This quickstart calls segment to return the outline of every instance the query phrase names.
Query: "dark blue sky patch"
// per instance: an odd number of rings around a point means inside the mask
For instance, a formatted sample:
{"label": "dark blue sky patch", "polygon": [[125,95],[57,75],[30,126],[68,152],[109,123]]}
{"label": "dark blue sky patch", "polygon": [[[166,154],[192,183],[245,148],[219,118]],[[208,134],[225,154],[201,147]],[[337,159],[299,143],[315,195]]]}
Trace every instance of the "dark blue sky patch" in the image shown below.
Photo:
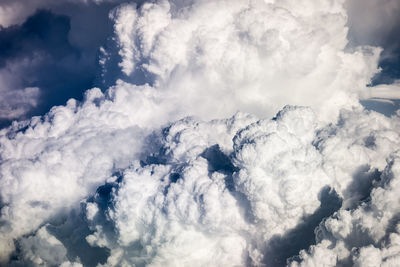
{"label": "dark blue sky patch", "polygon": [[379,74],[375,75],[372,80],[371,85],[394,83],[393,81],[400,78],[400,15],[399,17],[400,5],[394,0],[381,1],[371,0],[351,0],[346,3],[349,15],[348,20],[348,24],[349,30],[348,35],[349,45],[353,47],[360,45],[378,46],[383,48],[380,59],[379,66],[382,70]]}
{"label": "dark blue sky patch", "polygon": [[[57,15],[48,10],[39,10],[21,25],[4,28],[0,31],[0,71],[10,65],[17,66],[18,73],[12,73],[12,78],[7,81],[8,88],[1,88],[5,90],[21,90],[27,87],[38,87],[40,91],[37,106],[27,112],[21,119],[28,118],[34,115],[44,115],[52,106],[64,104],[68,99],[73,98],[80,100],[84,91],[95,86],[96,82],[98,49],[106,38],[105,36],[110,34],[111,28],[106,27],[92,37],[86,39],[85,34],[90,37],[89,28],[75,26],[71,35],[71,19],[65,15]],[[8,125],[12,120],[2,119],[0,123],[0,127]],[[73,45],[70,40],[72,35],[74,39]],[[83,41],[79,41],[79,34]],[[83,23],[85,21],[77,21]]]}
{"label": "dark blue sky patch", "polygon": [[3,68],[7,60],[28,56],[32,56],[33,53],[41,51],[54,57],[62,58],[69,54],[78,56],[78,51],[71,46],[68,41],[68,34],[70,30],[70,22],[68,17],[64,16],[57,16],[46,10],[41,10],[36,12],[36,14],[27,19],[27,21],[20,26],[11,26],[0,31],[0,53],[1,65]]}
{"label": "dark blue sky patch", "polygon": [[391,29],[386,38],[377,40],[377,45],[378,45],[384,48],[380,58],[379,66],[382,70],[379,74],[374,77],[372,82],[375,86],[375,84],[392,84],[395,80],[400,79],[400,20],[395,24]]}

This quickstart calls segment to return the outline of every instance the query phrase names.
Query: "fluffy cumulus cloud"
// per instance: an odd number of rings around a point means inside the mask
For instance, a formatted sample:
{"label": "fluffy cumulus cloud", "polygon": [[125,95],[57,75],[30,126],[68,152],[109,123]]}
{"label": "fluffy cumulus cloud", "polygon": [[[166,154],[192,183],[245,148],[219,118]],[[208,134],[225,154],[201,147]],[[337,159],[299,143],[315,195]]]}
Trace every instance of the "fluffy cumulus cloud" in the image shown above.
{"label": "fluffy cumulus cloud", "polygon": [[368,201],[361,203],[356,209],[350,210],[342,209],[333,216],[322,222],[316,230],[318,244],[311,247],[310,252],[301,251],[300,256],[301,262],[293,262],[290,266],[335,266],[343,264],[352,264],[355,266],[395,266],[398,262],[400,258],[399,241],[399,199],[398,195],[399,171],[399,154],[395,152],[389,157],[387,166],[381,174],[379,182],[376,183],[371,192]]}
{"label": "fluffy cumulus cloud", "polygon": [[[55,106],[45,115],[18,122],[0,131],[0,264],[8,266],[324,266],[348,265],[363,266],[391,265],[399,255],[399,202],[398,195],[400,120],[397,115],[390,117],[363,109],[358,100],[370,93],[368,86],[377,70],[380,48],[366,46],[349,48],[347,38],[347,16],[343,0],[310,1],[279,0],[273,1],[161,1],[141,4],[122,4],[109,13],[114,25],[114,37],[101,49],[102,79],[117,79],[105,92],[97,88],[87,90],[82,101],[70,100],[63,106]],[[6,103],[23,109],[28,102]],[[34,97],[38,88],[22,89]]]}
{"label": "fluffy cumulus cloud", "polygon": [[321,119],[331,119],[337,116],[337,105],[355,105],[357,96],[365,93],[365,86],[376,71],[376,63],[380,50],[372,47],[357,48],[351,53],[344,52],[347,43],[346,12],[341,1],[305,1],[301,5],[291,1],[232,1],[228,4],[222,1],[197,1],[191,4],[184,4],[177,1],[161,1],[145,4],[138,10],[135,5],[123,5],[112,13],[112,17],[115,21],[116,40],[122,60],[119,65],[126,76],[126,80],[135,82],[136,77],[143,76],[161,91],[183,106],[184,110],[209,119],[218,116],[226,116],[238,110],[254,113],[261,117],[274,115],[285,104],[309,105],[318,110],[318,114]]}

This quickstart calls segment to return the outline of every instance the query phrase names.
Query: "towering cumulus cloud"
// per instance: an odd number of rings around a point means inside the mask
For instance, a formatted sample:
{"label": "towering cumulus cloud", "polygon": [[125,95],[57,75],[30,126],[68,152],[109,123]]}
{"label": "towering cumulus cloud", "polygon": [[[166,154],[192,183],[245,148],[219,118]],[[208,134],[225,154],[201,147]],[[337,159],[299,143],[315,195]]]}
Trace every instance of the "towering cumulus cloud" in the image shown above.
{"label": "towering cumulus cloud", "polygon": [[119,64],[130,82],[139,76],[145,76],[162,95],[163,99],[167,97],[181,107],[183,114],[195,114],[208,119],[230,115],[238,110],[254,113],[261,117],[271,116],[286,104],[309,105],[316,109],[321,119],[334,119],[337,115],[337,105],[356,105],[357,95],[362,94],[372,75],[376,70],[376,62],[380,49],[368,47],[358,48],[351,53],[345,53],[347,28],[345,26],[347,19],[342,1],[304,1],[300,4],[295,1],[230,1],[229,4],[223,1],[195,1],[191,3],[160,1],[159,3],[143,5],[138,11],[134,5],[124,5],[114,11],[112,16],[115,21],[116,38],[122,60]]}
{"label": "towering cumulus cloud", "polygon": [[81,102],[71,99],[63,106],[53,107],[46,115],[15,123],[0,132],[0,264],[8,266],[298,266],[329,266],[344,265],[367,266],[391,265],[398,256],[400,203],[398,198],[400,121],[397,115],[389,118],[375,112],[364,110],[358,100],[369,93],[367,86],[376,73],[380,47],[347,47],[347,17],[343,0],[207,1],[159,1],[141,4],[122,4],[109,13],[114,25],[114,34],[107,46],[100,48],[103,79],[116,79],[114,85],[104,92],[97,88],[89,89]]}

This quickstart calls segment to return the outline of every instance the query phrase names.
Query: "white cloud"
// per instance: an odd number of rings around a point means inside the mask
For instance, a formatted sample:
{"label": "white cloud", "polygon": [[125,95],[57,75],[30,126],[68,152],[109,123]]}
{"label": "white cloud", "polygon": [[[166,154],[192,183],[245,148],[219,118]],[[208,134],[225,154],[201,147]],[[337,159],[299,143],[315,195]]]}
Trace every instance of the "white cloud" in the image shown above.
{"label": "white cloud", "polygon": [[[355,266],[391,266],[398,261],[400,257],[399,242],[399,234],[398,215],[400,210],[399,204],[399,194],[398,190],[399,170],[398,154],[396,152],[389,161],[387,166],[382,174],[380,183],[372,190],[369,201],[363,203],[357,208],[353,210],[341,210],[321,224],[317,231],[317,236],[318,244],[311,249],[311,253],[301,252],[300,257],[304,261],[299,265],[304,266],[321,266],[322,262],[319,262],[328,256],[337,260],[326,266],[335,266],[338,264],[349,263]],[[292,266],[298,266],[298,263],[293,263]],[[319,254],[314,253],[318,250]]]}
{"label": "white cloud", "polygon": [[[264,262],[271,263],[277,255],[263,254],[276,244],[270,242],[276,234],[282,236],[302,223],[321,206],[320,195],[326,185],[331,186],[344,200],[343,209],[338,212],[345,215],[351,213],[346,208],[357,207],[369,194],[368,190],[378,181],[380,172],[386,167],[385,158],[389,157],[394,147],[398,147],[399,119],[389,119],[377,113],[343,111],[338,125],[329,125],[321,129],[315,128],[317,122],[311,109],[287,107],[272,121],[259,121],[244,127],[240,117],[207,123],[184,120],[170,126],[161,132],[161,154],[154,154],[155,158],[162,161],[142,167],[137,163],[124,172],[122,180],[111,193],[112,203],[106,210],[92,202],[87,204],[87,213],[94,233],[86,238],[91,244],[111,248],[111,255],[108,264],[113,266],[121,264],[178,265],[194,261],[200,266],[215,263],[227,266],[244,265],[249,261],[256,265]],[[351,249],[339,241],[335,247],[331,245],[333,241],[323,239],[320,244],[311,249],[310,255],[304,252],[300,254],[306,266],[336,266],[338,259],[343,260],[349,257]],[[214,157],[203,152],[216,143],[223,144],[220,149],[228,155],[232,153],[234,166],[220,163],[230,159],[215,152]],[[338,235],[348,235],[352,228],[337,226],[335,219],[330,219],[324,223],[328,229],[338,229]],[[233,122],[242,126],[233,139],[233,143],[222,141],[232,138],[233,133],[225,132]],[[389,226],[380,222],[368,223],[371,233],[379,229],[383,234]],[[104,218],[114,225],[115,230],[106,230]],[[242,245],[227,249],[224,240]],[[357,242],[358,233],[345,242]],[[387,201],[396,202],[396,198],[386,194]],[[381,210],[390,213],[392,208],[387,208],[384,203]],[[194,239],[202,248],[193,245]],[[316,237],[321,239],[321,229]],[[225,168],[212,167],[219,164]],[[237,259],[231,255],[242,255]],[[371,213],[372,220],[377,214]]]}
{"label": "white cloud", "polygon": [[[47,115],[20,122],[0,131],[0,197],[1,201],[0,238],[0,261],[12,264],[11,253],[19,254],[29,264],[41,263],[69,265],[79,265],[83,258],[72,258],[67,242],[48,229],[53,226],[79,243],[103,248],[108,259],[96,261],[105,266],[151,265],[156,266],[206,266],[269,265],[287,260],[278,255],[279,239],[289,240],[287,250],[294,255],[312,244],[306,240],[291,241],[290,233],[303,225],[314,227],[313,219],[324,206],[323,193],[327,185],[343,199],[343,205],[336,215],[319,222],[316,245],[299,253],[299,263],[308,266],[333,266],[342,261],[378,263],[395,255],[396,234],[386,244],[380,242],[387,232],[395,233],[391,223],[397,213],[396,162],[387,164],[386,160],[398,149],[400,122],[398,117],[387,118],[377,113],[364,111],[357,99],[368,91],[366,85],[376,70],[379,48],[361,47],[351,52],[344,52],[347,43],[346,12],[341,1],[280,1],[199,1],[187,3],[161,1],[142,5],[138,10],[134,4],[125,4],[113,11],[115,41],[121,58],[120,67],[126,76],[104,93],[96,88],[87,91],[82,103],[70,99],[65,106],[53,107]],[[81,212],[81,228],[89,227],[90,231],[76,231],[67,226],[71,212]],[[147,78],[148,84],[136,85],[139,73]],[[272,119],[273,114],[287,104],[307,105],[311,107],[286,106]],[[369,233],[364,237],[358,229],[367,229]],[[386,183],[379,181],[381,172]],[[357,254],[350,245],[360,249]]]}
{"label": "white cloud", "polygon": [[314,114],[310,109],[294,108],[287,107],[279,113],[275,121],[262,121],[248,127],[237,134],[234,140],[235,155],[234,160],[240,170],[235,174],[234,178],[236,189],[241,192],[249,199],[255,222],[261,225],[259,233],[268,241],[274,234],[283,234],[289,229],[293,228],[300,222],[302,218],[313,213],[319,206],[318,195],[324,186],[330,184],[330,180],[322,169],[321,156],[312,144],[316,125]]}
{"label": "white cloud", "polygon": [[358,105],[354,94],[363,94],[366,90],[365,86],[376,71],[376,65],[380,50],[372,47],[359,49],[351,53],[342,52],[347,44],[346,12],[342,5],[342,1],[327,1],[317,4],[313,1],[307,1],[300,5],[290,1],[277,1],[271,4],[261,1],[232,1],[228,4],[220,1],[201,1],[181,7],[179,2],[161,1],[157,3],[146,3],[137,10],[135,5],[122,5],[113,12],[116,38],[122,60],[120,64],[122,71],[134,81],[139,72],[152,78],[156,89],[174,99],[178,98],[179,103],[189,115],[199,115],[205,118],[229,116],[237,110],[254,113],[262,117],[271,116],[286,104],[309,105],[318,111],[318,116],[323,119],[333,119],[337,114],[337,106],[346,105]]}
{"label": "white cloud", "polygon": [[[2,163],[0,184],[2,188],[1,199],[4,206],[2,210],[2,221],[6,223],[2,229],[1,246],[2,258],[12,249],[11,239],[34,230],[45,221],[64,209],[68,209],[99,186],[116,169],[128,166],[139,150],[145,131],[129,123],[126,119],[127,113],[110,109],[111,99],[106,99],[97,88],[87,93],[85,103],[81,106],[71,99],[66,106],[53,108],[43,119],[36,116],[24,130],[24,124],[14,124],[15,129],[3,130],[1,134],[1,144]],[[97,106],[100,102],[104,102],[101,109]],[[114,108],[118,106],[117,101],[112,104]]]}
{"label": "white cloud", "polygon": [[370,87],[370,98],[385,99],[400,99],[400,81],[398,80],[396,81],[395,81],[391,84],[380,84],[373,87]]}
{"label": "white cloud", "polygon": [[[320,194],[325,185],[332,186],[344,199],[345,206],[349,207],[369,195],[354,185],[374,184],[369,174],[374,167],[382,171],[386,164],[384,159],[398,146],[399,119],[390,119],[376,113],[343,111],[338,124],[317,128],[317,121],[311,109],[287,107],[273,120],[256,121],[256,117],[239,114],[230,119],[203,122],[188,118],[172,124],[151,134],[133,125],[137,122],[147,125],[154,123],[146,114],[133,113],[141,107],[129,105],[137,92],[130,86],[122,83],[105,96],[95,89],[88,92],[84,103],[78,106],[71,100],[66,107],[56,107],[41,121],[37,118],[18,134],[18,123],[11,129],[2,131],[2,189],[3,252],[12,251],[11,240],[36,229],[44,222],[53,220],[54,216],[76,206],[78,202],[94,192],[106,180],[111,187],[109,194],[87,199],[85,213],[92,233],[85,237],[90,245],[109,248],[111,253],[105,264],[111,266],[127,264],[180,265],[195,261],[200,266],[217,262],[222,265],[244,265],[249,261],[258,264],[270,260],[263,257],[272,245],[270,241],[274,235],[284,235],[315,213],[321,204]],[[313,257],[325,249],[328,254],[344,253],[343,259],[351,254],[338,245],[331,251],[326,240],[312,250],[313,255],[301,254],[304,259],[316,261]],[[383,234],[387,225],[375,222],[371,227],[382,227]],[[112,172],[122,170],[122,178],[112,177]],[[370,165],[361,171],[363,175],[357,175],[360,166]],[[396,201],[389,195],[385,195],[386,200]],[[344,208],[339,214],[349,214]],[[109,199],[106,203],[97,199]]]}
{"label": "white cloud", "polygon": [[44,226],[37,230],[37,231],[34,235],[22,238],[20,241],[20,246],[24,258],[20,260],[19,264],[32,264],[36,266],[51,265],[71,266],[78,267],[83,265],[76,263],[72,263],[68,261],[67,255],[67,251],[63,244],[46,230],[46,226]]}

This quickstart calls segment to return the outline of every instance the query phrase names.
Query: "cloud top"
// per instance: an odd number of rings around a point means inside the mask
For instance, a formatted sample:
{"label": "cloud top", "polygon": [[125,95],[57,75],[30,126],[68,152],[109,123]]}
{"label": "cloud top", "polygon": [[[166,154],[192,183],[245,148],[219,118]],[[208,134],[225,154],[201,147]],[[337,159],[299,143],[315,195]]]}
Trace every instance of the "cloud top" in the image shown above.
{"label": "cloud top", "polygon": [[323,119],[333,119],[337,114],[338,106],[346,106],[357,105],[357,97],[365,93],[365,86],[376,71],[376,65],[380,50],[372,47],[359,48],[352,52],[343,52],[347,43],[346,12],[341,1],[326,1],[317,4],[312,1],[306,1],[300,5],[291,1],[277,1],[270,3],[263,1],[231,1],[229,4],[221,1],[198,1],[185,5],[179,2],[160,1],[153,3],[145,3],[139,9],[134,5],[123,4],[112,13],[119,55],[122,59],[119,65],[126,76],[124,80],[135,83],[135,77],[146,77],[145,81],[151,84],[167,98],[180,103],[185,115],[198,115],[207,119],[230,115],[239,110],[254,113],[260,116],[272,116],[286,104],[307,105],[319,111],[318,116]]}

